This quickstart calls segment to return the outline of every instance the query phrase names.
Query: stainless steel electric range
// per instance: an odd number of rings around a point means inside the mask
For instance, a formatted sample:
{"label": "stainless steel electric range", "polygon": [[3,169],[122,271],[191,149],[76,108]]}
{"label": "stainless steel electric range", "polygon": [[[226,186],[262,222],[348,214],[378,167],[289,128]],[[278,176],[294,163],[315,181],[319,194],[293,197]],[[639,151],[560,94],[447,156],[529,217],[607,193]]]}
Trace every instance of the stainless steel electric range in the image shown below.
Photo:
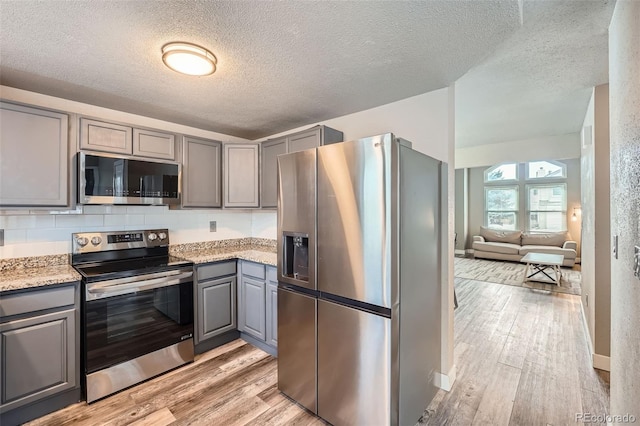
{"label": "stainless steel electric range", "polygon": [[193,263],[169,256],[168,229],[147,230],[100,233],[76,233],[72,235],[72,264],[82,276],[82,334],[84,386],[87,402],[92,402],[194,360],[193,327]]}

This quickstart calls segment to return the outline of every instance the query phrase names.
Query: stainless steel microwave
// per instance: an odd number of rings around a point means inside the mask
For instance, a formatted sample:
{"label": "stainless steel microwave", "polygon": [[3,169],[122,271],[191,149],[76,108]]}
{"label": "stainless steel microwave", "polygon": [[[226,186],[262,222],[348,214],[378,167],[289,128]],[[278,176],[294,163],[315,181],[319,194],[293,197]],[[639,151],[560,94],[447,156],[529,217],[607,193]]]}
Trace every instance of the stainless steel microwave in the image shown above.
{"label": "stainless steel microwave", "polygon": [[148,160],[100,153],[86,152],[79,152],[78,157],[78,204],[103,204],[169,205],[180,203],[180,188],[181,168],[180,164],[173,162]]}

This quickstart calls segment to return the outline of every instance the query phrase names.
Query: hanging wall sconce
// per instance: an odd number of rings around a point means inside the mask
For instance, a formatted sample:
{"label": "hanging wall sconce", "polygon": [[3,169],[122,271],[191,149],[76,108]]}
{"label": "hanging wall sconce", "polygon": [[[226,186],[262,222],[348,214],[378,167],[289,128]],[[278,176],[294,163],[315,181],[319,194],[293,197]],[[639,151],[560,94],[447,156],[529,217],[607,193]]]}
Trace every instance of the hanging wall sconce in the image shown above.
{"label": "hanging wall sconce", "polygon": [[578,216],[577,215],[576,210],[580,208],[574,207],[573,209],[573,213],[571,219],[572,222],[576,222],[578,220]]}

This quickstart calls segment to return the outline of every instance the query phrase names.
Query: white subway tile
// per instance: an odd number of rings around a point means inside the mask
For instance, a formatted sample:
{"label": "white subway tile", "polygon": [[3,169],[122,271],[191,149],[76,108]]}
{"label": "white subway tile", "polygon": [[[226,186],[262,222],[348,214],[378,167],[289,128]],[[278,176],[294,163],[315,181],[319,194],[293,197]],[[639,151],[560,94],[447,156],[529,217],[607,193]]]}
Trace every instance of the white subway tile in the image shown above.
{"label": "white subway tile", "polygon": [[27,215],[23,216],[5,216],[5,229],[23,229],[46,228],[53,228],[55,225],[55,217],[51,215]]}
{"label": "white subway tile", "polygon": [[80,232],[80,227],[76,227],[72,228],[66,228],[44,229],[31,229],[27,230],[27,242],[31,243],[40,242],[65,241],[71,241],[71,234],[75,232]]}
{"label": "white subway tile", "polygon": [[162,214],[168,212],[168,206],[127,206],[127,213],[132,214]]}
{"label": "white subway tile", "polygon": [[110,226],[125,225],[127,220],[127,215],[115,214],[105,214],[104,217],[104,226]]}
{"label": "white subway tile", "polygon": [[99,227],[104,225],[104,215],[55,215],[55,225],[57,228],[88,227]]}
{"label": "white subway tile", "polygon": [[86,214],[103,214],[107,213],[111,206],[95,205],[87,205],[83,206],[83,213]]}
{"label": "white subway tile", "polygon": [[7,245],[24,243],[27,241],[26,236],[27,233],[25,229],[6,229],[4,235],[4,244]]}
{"label": "white subway tile", "polygon": [[9,258],[22,257],[37,256],[70,253],[71,249],[71,243],[70,240],[67,242],[48,242],[30,243],[7,245],[0,248],[0,258]]}
{"label": "white subway tile", "polygon": [[129,214],[125,216],[126,221],[126,225],[144,225],[145,223],[145,215],[131,214]]}

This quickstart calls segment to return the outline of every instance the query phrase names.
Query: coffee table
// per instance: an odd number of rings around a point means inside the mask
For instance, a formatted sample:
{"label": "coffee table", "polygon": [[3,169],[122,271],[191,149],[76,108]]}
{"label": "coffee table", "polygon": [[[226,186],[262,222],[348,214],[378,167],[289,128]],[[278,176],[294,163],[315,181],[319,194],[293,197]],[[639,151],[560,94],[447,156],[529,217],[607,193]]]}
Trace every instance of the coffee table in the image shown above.
{"label": "coffee table", "polygon": [[[536,279],[535,275],[542,274],[559,286],[561,277],[560,266],[563,264],[564,256],[562,255],[539,253],[529,252],[520,261],[526,263],[525,276],[523,282],[532,281],[549,282],[546,280]],[[550,269],[553,271],[553,276],[549,275],[546,271]],[[530,266],[532,271],[529,275]]]}

